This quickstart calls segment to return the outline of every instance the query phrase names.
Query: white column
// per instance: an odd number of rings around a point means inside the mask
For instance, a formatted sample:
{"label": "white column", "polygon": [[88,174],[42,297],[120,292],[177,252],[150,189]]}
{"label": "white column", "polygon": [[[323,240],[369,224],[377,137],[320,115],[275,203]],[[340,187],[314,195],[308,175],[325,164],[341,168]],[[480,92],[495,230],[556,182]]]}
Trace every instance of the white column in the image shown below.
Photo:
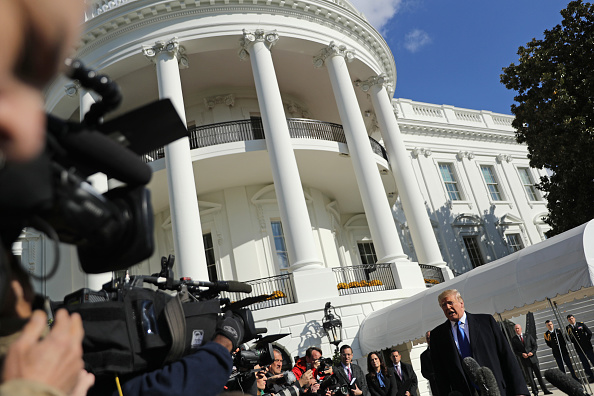
{"label": "white column", "polygon": [[328,70],[344,131],[363,204],[379,263],[394,263],[393,272],[398,288],[425,288],[421,271],[416,263],[411,263],[403,251],[396,227],[374,156],[361,112],[349,73],[346,61],[354,59],[354,53],[342,45],[338,46],[333,41],[328,47],[324,48],[318,56],[314,58],[314,66],[320,67],[325,64]]}
{"label": "white column", "polygon": [[357,82],[364,92],[369,92],[380,128],[401,202],[407,221],[417,256],[420,263],[437,266],[445,266],[427,211],[424,204],[424,200],[415,177],[414,171],[400,131],[388,93],[385,86],[386,80],[384,76],[377,76],[362,82]]}
{"label": "white column", "polygon": [[298,169],[290,138],[288,126],[270,50],[279,38],[276,32],[266,32],[259,30],[252,32],[244,30],[240,55],[244,59],[249,53],[264,130],[267,149],[269,154],[274,184],[282,222],[284,234],[287,245],[291,268],[295,271],[312,267],[321,267],[322,263],[318,256]]}
{"label": "white column", "polygon": [[[168,180],[170,207],[177,273],[181,276],[188,276],[198,280],[208,280],[208,275],[203,243],[197,196],[190,152],[189,138],[185,137],[165,146],[165,157]],[[145,56],[156,64],[156,71],[160,98],[169,98],[172,102],[184,124],[186,124],[185,110],[178,61],[182,67],[187,67],[187,58],[183,55],[184,49],[179,44],[176,37],[167,42],[159,41],[152,47],[143,47],[143,52]]]}
{"label": "white column", "polygon": [[[74,96],[78,93],[79,99],[79,116],[81,121],[83,120],[84,116],[89,110],[91,106],[95,101],[90,92],[81,88],[77,82],[73,84],[69,84],[66,88],[67,95]],[[112,278],[112,272],[105,272],[98,274],[86,274],[86,286],[93,290],[100,290],[103,284],[109,282]],[[102,173],[97,173],[88,177],[87,179],[98,192],[103,194],[108,191],[108,180],[106,175]]]}
{"label": "white column", "polygon": [[317,251],[307,207],[290,136],[270,49],[278,41],[278,33],[260,30],[252,31],[244,30],[239,55],[241,59],[250,58],[264,130],[266,143],[273,175],[273,180],[292,272],[297,302],[337,297],[336,280],[331,268],[324,268]]}

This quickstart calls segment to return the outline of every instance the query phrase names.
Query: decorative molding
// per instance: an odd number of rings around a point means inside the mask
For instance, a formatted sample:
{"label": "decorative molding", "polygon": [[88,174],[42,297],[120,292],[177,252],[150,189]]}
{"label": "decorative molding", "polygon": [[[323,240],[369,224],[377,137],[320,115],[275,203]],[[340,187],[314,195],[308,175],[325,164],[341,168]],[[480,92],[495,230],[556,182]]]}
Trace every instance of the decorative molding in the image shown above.
{"label": "decorative molding", "polygon": [[500,154],[498,155],[497,155],[496,159],[499,164],[503,163],[504,161],[509,163],[510,162],[513,160],[512,156],[508,154]]}
{"label": "decorative molding", "polygon": [[444,128],[426,124],[422,125],[412,125],[402,121],[402,118],[397,118],[401,133],[409,135],[448,138],[453,139],[470,140],[517,145],[517,144],[514,132],[507,133],[503,133],[499,131],[494,131],[471,129],[460,129],[455,127],[451,128]]}
{"label": "decorative molding", "polygon": [[423,156],[428,157],[432,155],[432,153],[431,149],[425,148],[419,148],[415,147],[411,152],[411,153],[414,158],[418,158],[421,155],[425,155]]}
{"label": "decorative molding", "polygon": [[296,118],[311,118],[311,114],[308,109],[304,106],[294,101],[287,101],[285,104],[287,112],[293,117]]}
{"label": "decorative molding", "polygon": [[347,62],[352,62],[355,58],[355,50],[350,50],[344,45],[339,45],[332,41],[328,46],[323,48],[317,55],[313,57],[313,63],[315,68],[319,68],[323,66],[327,58],[331,56],[340,56],[344,57]]}
{"label": "decorative molding", "polygon": [[185,48],[180,45],[177,37],[174,37],[167,42],[163,41],[157,41],[154,46],[147,46],[143,45],[141,50],[143,54],[149,60],[154,63],[156,62],[156,57],[159,53],[166,52],[173,56],[173,57],[177,58],[180,69],[184,69],[189,67],[188,57],[185,54]]}
{"label": "decorative molding", "polygon": [[70,97],[74,97],[77,96],[81,87],[79,80],[74,80],[73,82],[64,86],[65,91],[66,95]]}
{"label": "decorative molding", "polygon": [[216,105],[223,104],[230,107],[233,107],[235,103],[235,95],[233,94],[229,94],[225,95],[220,95],[204,98],[204,103],[205,105],[209,110],[216,106]]}
{"label": "decorative molding", "polygon": [[465,158],[467,158],[469,160],[473,159],[475,156],[475,154],[473,152],[469,151],[464,151],[460,150],[456,155],[456,158],[460,161],[461,161]]}
{"label": "decorative molding", "polygon": [[[391,83],[385,74],[379,74],[381,75],[371,77],[364,81],[358,80],[354,81],[355,86],[360,87],[364,92],[368,92],[374,85],[382,85],[388,92],[392,92],[393,88]],[[395,109],[394,103],[393,106]]]}
{"label": "decorative molding", "polygon": [[261,29],[258,29],[254,31],[243,29],[243,35],[239,42],[241,47],[238,54],[241,60],[246,60],[250,54],[248,50],[255,42],[263,42],[269,50],[275,45],[279,38],[279,36],[276,30],[267,32]]}

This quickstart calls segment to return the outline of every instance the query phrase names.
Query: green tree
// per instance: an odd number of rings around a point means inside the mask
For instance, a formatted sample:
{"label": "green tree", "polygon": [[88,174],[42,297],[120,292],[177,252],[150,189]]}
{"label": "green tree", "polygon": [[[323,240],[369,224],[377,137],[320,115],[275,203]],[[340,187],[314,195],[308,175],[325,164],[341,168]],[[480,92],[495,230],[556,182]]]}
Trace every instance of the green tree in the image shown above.
{"label": "green tree", "polygon": [[573,228],[594,218],[594,5],[580,1],[571,1],[561,13],[563,20],[561,24],[545,31],[543,40],[534,39],[518,50],[519,62],[503,69],[500,81],[509,89],[517,91],[516,103],[510,107],[515,117],[514,124],[518,143],[527,143],[531,167],[550,169],[554,175],[542,177],[537,187],[544,192],[548,202],[549,215],[545,220],[553,229],[546,233],[549,237]]}

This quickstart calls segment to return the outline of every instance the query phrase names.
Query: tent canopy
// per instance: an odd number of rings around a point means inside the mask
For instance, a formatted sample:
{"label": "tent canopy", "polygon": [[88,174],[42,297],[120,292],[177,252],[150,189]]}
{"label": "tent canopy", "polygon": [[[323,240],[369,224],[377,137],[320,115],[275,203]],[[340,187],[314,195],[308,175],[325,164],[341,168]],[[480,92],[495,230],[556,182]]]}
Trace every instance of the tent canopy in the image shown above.
{"label": "tent canopy", "polygon": [[370,314],[361,325],[359,336],[359,343],[364,354],[422,338],[427,330],[432,329],[446,320],[444,315],[437,302],[437,296],[443,291],[449,289],[457,289],[464,298],[466,308],[469,312],[480,313],[501,314],[503,318],[509,318],[548,306],[547,298],[562,303],[594,294],[594,230],[594,219],[587,223],[539,243],[525,248],[515,253],[474,269],[460,276],[430,288],[407,299]]}

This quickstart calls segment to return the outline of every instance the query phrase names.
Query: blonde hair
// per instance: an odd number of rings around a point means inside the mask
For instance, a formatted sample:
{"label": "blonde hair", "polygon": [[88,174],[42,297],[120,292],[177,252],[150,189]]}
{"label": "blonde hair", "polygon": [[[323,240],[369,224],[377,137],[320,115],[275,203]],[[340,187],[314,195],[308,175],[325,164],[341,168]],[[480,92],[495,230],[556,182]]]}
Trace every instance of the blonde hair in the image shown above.
{"label": "blonde hair", "polygon": [[438,304],[442,305],[441,304],[442,300],[446,297],[451,295],[455,295],[455,297],[459,302],[463,302],[463,299],[460,293],[457,289],[449,289],[444,291],[438,295]]}

